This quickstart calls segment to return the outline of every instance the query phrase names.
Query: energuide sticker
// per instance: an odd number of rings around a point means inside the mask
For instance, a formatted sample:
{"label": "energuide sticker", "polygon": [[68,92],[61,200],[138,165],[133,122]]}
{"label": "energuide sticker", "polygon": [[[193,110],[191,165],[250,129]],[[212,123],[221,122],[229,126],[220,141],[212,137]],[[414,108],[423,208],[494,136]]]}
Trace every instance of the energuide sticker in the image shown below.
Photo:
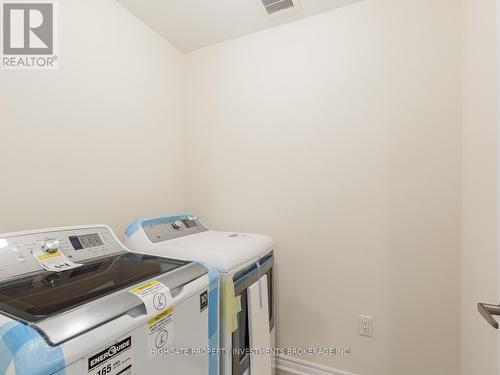
{"label": "energuide sticker", "polygon": [[164,349],[172,344],[174,337],[174,316],[173,300],[169,288],[165,285],[157,281],[151,281],[129,291],[142,299],[146,307],[147,315],[147,319],[148,349],[149,357],[153,356],[154,352]]}
{"label": "energuide sticker", "polygon": [[41,266],[45,269],[49,271],[55,272],[59,272],[67,270],[76,268],[82,266],[82,264],[78,264],[71,261],[59,250],[53,253],[49,253],[45,252],[41,249],[33,250],[33,256]]}
{"label": "energuide sticker", "polygon": [[130,336],[120,341],[112,344],[85,358],[85,362],[87,367],[87,374],[92,375],[132,375],[132,368],[133,364],[132,353],[132,338]]}

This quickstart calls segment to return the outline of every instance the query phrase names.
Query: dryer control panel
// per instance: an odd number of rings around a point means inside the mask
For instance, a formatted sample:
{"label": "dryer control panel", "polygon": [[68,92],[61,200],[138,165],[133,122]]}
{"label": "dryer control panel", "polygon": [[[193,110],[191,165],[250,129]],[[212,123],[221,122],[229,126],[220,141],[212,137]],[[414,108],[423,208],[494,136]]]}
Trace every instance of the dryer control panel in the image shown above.
{"label": "dryer control panel", "polygon": [[197,216],[187,215],[179,215],[177,216],[170,216],[144,220],[140,223],[146,235],[153,243],[157,243],[185,236],[203,232],[208,230],[199,219]]}
{"label": "dryer control panel", "polygon": [[84,263],[92,259],[103,257],[126,251],[109,228],[105,226],[84,226],[72,228],[60,228],[0,235],[0,280],[42,270],[41,265],[34,259],[33,254],[39,250],[48,254],[60,251],[71,261],[77,263]]}

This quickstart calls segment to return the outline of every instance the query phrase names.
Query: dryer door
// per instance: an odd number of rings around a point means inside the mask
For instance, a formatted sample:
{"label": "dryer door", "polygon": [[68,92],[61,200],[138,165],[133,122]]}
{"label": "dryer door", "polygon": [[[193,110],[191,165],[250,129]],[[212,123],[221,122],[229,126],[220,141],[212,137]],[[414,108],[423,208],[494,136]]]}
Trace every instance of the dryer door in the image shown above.
{"label": "dryer door", "polygon": [[234,276],[235,296],[241,298],[241,310],[237,316],[238,328],[232,335],[232,375],[243,375],[250,367],[250,358],[249,351],[250,347],[248,297],[248,288],[259,280],[259,270],[256,263],[254,265],[238,273]]}
{"label": "dryer door", "polygon": [[269,318],[270,331],[272,331],[275,322],[274,313],[275,309],[274,304],[274,257],[272,251],[257,263],[236,274],[233,279],[235,288],[235,297],[241,296],[241,311],[237,316],[238,326],[237,330],[232,334],[232,375],[243,375],[250,367],[250,339],[248,293],[248,288],[254,284],[265,275],[267,275]]}
{"label": "dryer door", "polygon": [[274,276],[274,257],[272,252],[266,256],[259,262],[260,266],[260,278],[267,274],[268,297],[269,317],[269,321],[270,331],[274,330],[275,322],[275,299]]}

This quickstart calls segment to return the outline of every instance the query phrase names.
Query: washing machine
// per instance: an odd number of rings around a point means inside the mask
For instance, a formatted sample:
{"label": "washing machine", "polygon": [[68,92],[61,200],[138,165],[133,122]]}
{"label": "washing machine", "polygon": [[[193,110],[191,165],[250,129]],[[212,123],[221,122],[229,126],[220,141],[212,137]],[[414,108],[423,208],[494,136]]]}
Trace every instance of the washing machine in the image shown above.
{"label": "washing machine", "polygon": [[130,249],[152,255],[199,261],[216,268],[220,277],[221,296],[220,301],[220,325],[221,375],[265,375],[275,372],[272,357],[272,349],[275,345],[275,303],[273,239],[265,235],[210,230],[197,216],[183,214],[137,220],[126,229],[125,245]]}
{"label": "washing machine", "polygon": [[192,349],[209,347],[209,305],[219,301],[209,301],[211,282],[208,268],[198,263],[130,252],[119,241],[109,227],[98,225],[50,229],[0,235],[0,374],[47,375],[52,374],[83,375],[180,374],[205,375],[209,373],[210,359],[206,354]]}

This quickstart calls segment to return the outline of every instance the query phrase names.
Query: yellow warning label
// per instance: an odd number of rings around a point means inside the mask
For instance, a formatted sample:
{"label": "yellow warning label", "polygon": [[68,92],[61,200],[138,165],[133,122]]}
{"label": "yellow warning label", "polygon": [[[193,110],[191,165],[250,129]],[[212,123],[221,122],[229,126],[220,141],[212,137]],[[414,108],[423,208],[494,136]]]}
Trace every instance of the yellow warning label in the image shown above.
{"label": "yellow warning label", "polygon": [[152,281],[150,282],[149,282],[133,289],[130,291],[135,294],[142,292],[144,290],[154,286],[160,283],[157,281]]}
{"label": "yellow warning label", "polygon": [[148,325],[151,326],[157,323],[165,318],[169,315],[173,313],[173,307],[170,307],[164,311],[152,317],[152,318],[148,320]]}
{"label": "yellow warning label", "polygon": [[37,259],[40,259],[38,260],[42,261],[53,258],[58,257],[62,255],[60,251],[58,251],[54,253],[49,253],[38,256]]}

